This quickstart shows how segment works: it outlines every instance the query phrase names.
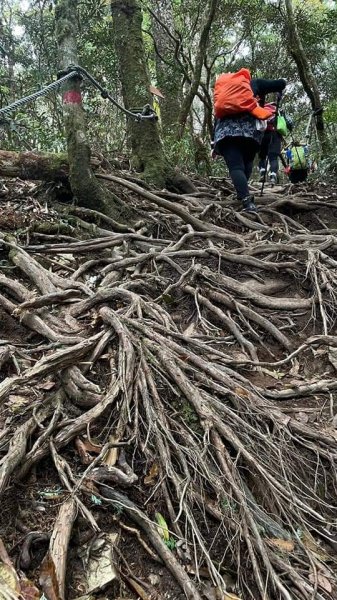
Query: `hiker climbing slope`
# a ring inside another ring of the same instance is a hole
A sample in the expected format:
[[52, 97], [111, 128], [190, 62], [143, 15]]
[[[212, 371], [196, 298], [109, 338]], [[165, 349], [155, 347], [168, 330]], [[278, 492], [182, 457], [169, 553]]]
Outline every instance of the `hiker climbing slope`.
[[293, 140], [291, 144], [285, 149], [285, 154], [287, 165], [288, 165], [286, 171], [292, 184], [300, 183], [306, 180], [308, 175], [310, 166], [309, 157], [309, 153], [308, 144], [299, 142]]
[[[285, 79], [274, 80], [258, 79], [252, 80], [248, 69], [242, 69], [236, 73], [221, 74], [215, 83], [214, 96], [215, 121], [214, 130], [214, 152], [224, 157], [228, 169], [239, 200], [242, 204], [243, 210], [250, 212], [256, 212], [254, 198], [249, 192], [248, 181], [252, 172], [254, 159], [261, 143], [267, 120], [271, 115], [271, 111], [263, 107], [265, 96], [269, 93], [281, 93], [287, 84]], [[260, 104], [256, 98], [259, 97]]]
[[322, 114], [323, 108], [321, 108], [314, 110], [310, 113], [305, 133], [305, 141], [300, 142], [291, 136], [291, 143], [287, 145], [284, 152], [285, 156], [286, 167], [285, 171], [289, 177], [291, 183], [295, 184], [303, 182], [307, 179], [309, 172], [312, 172], [316, 170], [317, 166], [316, 160], [310, 156], [310, 146], [313, 130], [313, 125], [315, 118]]
[[277, 116], [276, 114], [277, 108], [277, 102], [266, 104], [264, 108], [270, 108], [273, 112], [272, 116], [267, 121], [267, 127], [263, 136], [259, 152], [259, 161], [260, 181], [264, 182], [266, 178], [266, 173], [268, 162], [270, 167], [269, 180], [272, 186], [276, 184], [278, 179], [279, 163], [279, 157], [281, 153], [282, 142], [287, 133], [292, 130], [292, 122], [289, 117], [285, 115], [284, 111], [279, 111]]

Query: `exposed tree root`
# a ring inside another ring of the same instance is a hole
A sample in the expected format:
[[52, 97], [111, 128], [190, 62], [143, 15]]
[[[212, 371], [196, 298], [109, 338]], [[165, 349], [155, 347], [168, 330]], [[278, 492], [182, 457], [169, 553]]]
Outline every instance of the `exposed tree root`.
[[[235, 592], [240, 598], [281, 600], [335, 598], [337, 578], [329, 569], [336, 536], [335, 502], [337, 445], [334, 399], [337, 339], [334, 332], [337, 285], [334, 235], [314, 232], [276, 211], [288, 198], [276, 198], [257, 222], [230, 209], [214, 190], [182, 196], [179, 207], [174, 194], [155, 193], [121, 177], [109, 176], [121, 189], [137, 194], [131, 198], [137, 210], [147, 210], [149, 217], [140, 231], [130, 230], [93, 211], [73, 209], [81, 219], [98, 222], [108, 233], [92, 239], [44, 243], [35, 238], [24, 247], [21, 238], [2, 239], [3, 251], [16, 270], [0, 275], [0, 307], [27, 336], [19, 343], [0, 339], [0, 417], [5, 424], [0, 434], [0, 495], [16, 482], [25, 482], [33, 467], [38, 479], [40, 461], [46, 459], [67, 496], [60, 505], [40, 575], [40, 584], [46, 597], [66, 598], [65, 583], [68, 543], [77, 514], [96, 533], [98, 512], [115, 510], [114, 521], [133, 534], [153, 561], [164, 563], [188, 599], [197, 600], [204, 597], [199, 574], [206, 571], [212, 586], [224, 594], [227, 585], [222, 564], [237, 572]], [[27, 538], [18, 549], [22, 569], [30, 568], [29, 545], [34, 538]], [[19, 413], [11, 410], [16, 397], [29, 392], [30, 400]], [[315, 422], [302, 419], [307, 402], [316, 414]], [[303, 209], [320, 203], [303, 196], [297, 205]], [[167, 529], [155, 522], [155, 511], [165, 517]], [[96, 501], [94, 517], [89, 502]], [[226, 229], [220, 222], [226, 214]], [[145, 202], [156, 204], [156, 212]]]

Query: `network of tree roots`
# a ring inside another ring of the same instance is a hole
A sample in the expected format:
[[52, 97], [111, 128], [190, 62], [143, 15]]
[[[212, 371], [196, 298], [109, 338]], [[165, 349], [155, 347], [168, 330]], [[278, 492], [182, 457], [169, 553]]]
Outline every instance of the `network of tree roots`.
[[118, 577], [108, 582], [106, 590], [96, 590], [99, 598], [191, 599], [320, 600], [337, 597], [335, 562], [337, 542], [336, 503], [337, 411], [335, 405], [337, 378], [336, 294], [337, 290], [337, 193], [328, 186], [266, 188], [257, 217], [238, 212], [230, 185], [226, 180], [196, 181], [197, 193], [180, 196], [148, 188], [126, 172], [103, 176], [121, 205], [131, 207], [135, 216], [133, 228], [76, 205], [47, 202], [49, 191], [35, 183], [9, 182], [9, 195], [1, 200], [0, 221], [0, 427], [1, 561], [14, 571], [19, 585], [31, 585], [31, 598], [77, 598], [86, 593], [87, 556], [80, 551], [116, 534], [112, 559]]

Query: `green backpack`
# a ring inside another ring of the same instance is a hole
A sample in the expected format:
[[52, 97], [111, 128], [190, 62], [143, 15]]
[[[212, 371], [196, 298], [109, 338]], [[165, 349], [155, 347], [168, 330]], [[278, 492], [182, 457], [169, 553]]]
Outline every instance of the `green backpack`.
[[276, 127], [276, 131], [283, 137], [285, 137], [288, 133], [288, 129], [285, 117], [281, 115], [279, 115], [277, 116]]
[[292, 170], [307, 169], [308, 167], [308, 160], [306, 148], [305, 146], [297, 146], [293, 145], [288, 151], [289, 152], [290, 165]]

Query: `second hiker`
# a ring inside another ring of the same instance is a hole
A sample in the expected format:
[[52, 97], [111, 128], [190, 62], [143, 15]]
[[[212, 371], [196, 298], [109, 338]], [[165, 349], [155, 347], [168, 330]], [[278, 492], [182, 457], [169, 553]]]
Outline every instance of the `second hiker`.
[[277, 102], [266, 104], [264, 108], [270, 108], [274, 114], [267, 120], [267, 127], [264, 133], [259, 151], [259, 161], [260, 181], [264, 182], [266, 178], [267, 163], [269, 162], [269, 180], [272, 186], [276, 184], [278, 180], [279, 160], [281, 153], [282, 140], [287, 133], [292, 130], [293, 125], [291, 119], [285, 115], [283, 111], [279, 111], [279, 115], [275, 119], [275, 115], [277, 108]]
[[242, 204], [243, 210], [250, 212], [256, 212], [254, 198], [249, 192], [248, 181], [252, 172], [254, 159], [259, 149], [265, 129], [265, 122], [272, 114], [271, 110], [263, 107], [266, 94], [271, 93], [281, 93], [286, 85], [286, 80], [282, 79], [274, 80], [252, 79], [248, 69], [242, 69], [236, 73], [223, 74], [216, 81], [214, 92], [215, 118], [214, 133], [214, 152], [223, 156], [227, 166], [239, 200]]

